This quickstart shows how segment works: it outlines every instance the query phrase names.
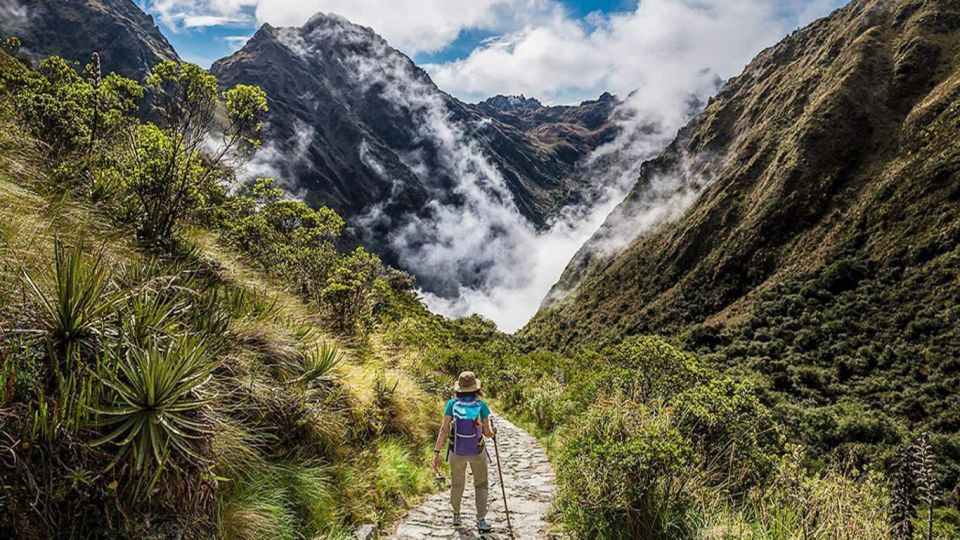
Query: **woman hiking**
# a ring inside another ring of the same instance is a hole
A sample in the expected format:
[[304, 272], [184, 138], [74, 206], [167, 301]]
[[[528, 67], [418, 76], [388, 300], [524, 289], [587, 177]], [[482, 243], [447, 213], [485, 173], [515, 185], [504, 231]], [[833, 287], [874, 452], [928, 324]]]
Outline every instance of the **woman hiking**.
[[472, 371], [465, 371], [460, 374], [453, 387], [456, 397], [450, 399], [445, 406], [443, 419], [435, 445], [433, 466], [435, 470], [439, 470], [441, 462], [441, 453], [446, 445], [446, 458], [450, 465], [452, 486], [450, 500], [453, 510], [453, 526], [461, 527], [461, 501], [465, 486], [466, 469], [469, 464], [473, 476], [476, 501], [478, 531], [482, 534], [491, 532], [492, 528], [485, 519], [487, 509], [489, 456], [484, 448], [483, 437], [494, 438], [497, 430], [491, 428], [489, 420], [490, 410], [481, 398], [481, 384]]

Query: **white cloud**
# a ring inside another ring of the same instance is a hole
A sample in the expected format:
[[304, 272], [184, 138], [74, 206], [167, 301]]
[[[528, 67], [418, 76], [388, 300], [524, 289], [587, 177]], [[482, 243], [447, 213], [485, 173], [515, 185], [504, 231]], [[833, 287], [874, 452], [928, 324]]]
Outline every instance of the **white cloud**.
[[270, 23], [275, 26], [300, 26], [317, 12], [338, 14], [357, 24], [371, 27], [392, 45], [408, 55], [442, 50], [466, 30], [478, 29], [499, 34], [487, 40], [461, 61], [424, 66], [441, 88], [465, 100], [479, 100], [495, 94], [527, 94], [548, 103], [575, 102], [610, 91], [623, 96], [638, 88], [644, 93], [672, 93], [676, 87], [689, 87], [701, 67], [727, 78], [735, 73], [759, 49], [776, 41], [789, 30], [827, 12], [844, 0], [641, 0], [629, 11], [606, 14], [598, 12], [576, 19], [560, 0], [140, 0], [170, 28]]
[[142, 8], [157, 15], [161, 22], [169, 28], [174, 31], [186, 28], [199, 28], [217, 26], [233, 26], [255, 22], [249, 10], [256, 5], [256, 0], [137, 0]]
[[763, 47], [773, 44], [787, 32], [800, 16], [807, 20], [816, 14], [823, 14], [832, 0], [795, 1], [802, 15], [775, 0], [727, 0], [720, 2], [685, 0], [642, 0], [633, 11], [607, 15], [595, 14], [587, 20], [573, 19], [561, 10], [554, 11], [550, 17], [486, 43], [462, 60], [425, 67], [441, 88], [469, 100], [477, 100], [497, 93], [534, 95], [546, 102], [569, 102], [594, 97], [605, 90], [624, 96], [638, 88], [642, 100], [661, 101], [682, 92], [696, 92], [718, 75], [729, 78]]
[[560, 0], [140, 0], [171, 29], [268, 23], [278, 26], [300, 26], [317, 12], [340, 14], [356, 24], [371, 27], [392, 45], [409, 55], [442, 50], [466, 30], [479, 29], [497, 34], [460, 61], [424, 66], [441, 88], [465, 100], [479, 100], [495, 94], [530, 94], [548, 103], [575, 102], [610, 91], [623, 96], [638, 88], [645, 93], [671, 93], [678, 87], [690, 88], [698, 69], [708, 69], [724, 78], [734, 74], [752, 55], [793, 28], [827, 12], [844, 0], [641, 0], [629, 11], [606, 14], [598, 12], [576, 19]]
[[[400, 216], [388, 241], [407, 267], [423, 279], [439, 284], [444, 293], [424, 295], [432, 310], [451, 316], [481, 313], [509, 332], [520, 327], [532, 316], [575, 252], [589, 239], [634, 185], [640, 164], [660, 151], [693, 112], [692, 101], [703, 100], [715, 92], [720, 78], [735, 74], [760, 49], [775, 42], [794, 26], [826, 11], [831, 0], [642, 0], [633, 11], [610, 15], [594, 14], [586, 20], [575, 20], [554, 0], [393, 0], [210, 0], [200, 3], [177, 0], [158, 0], [157, 4], [191, 6], [195, 15], [237, 16], [245, 13], [276, 25], [299, 25], [316, 11], [335, 12], [375, 30], [408, 54], [442, 48], [466, 28], [497, 28], [506, 33], [487, 41], [462, 61], [428, 67], [441, 89], [470, 100], [500, 93], [523, 93], [554, 102], [572, 102], [610, 90], [627, 97], [615, 117], [623, 129], [618, 139], [596, 150], [577, 174], [590, 181], [598, 195], [588, 206], [568, 208], [545, 230], [538, 231], [518, 211], [500, 173], [469, 134], [481, 127], [460, 125], [450, 118], [439, 96], [410, 70], [405, 60], [377, 42], [372, 58], [354, 57], [357, 80], [381, 88], [386, 101], [414, 113], [419, 138], [437, 150], [439, 166], [454, 183], [452, 190], [458, 204], [446, 204], [441, 196], [430, 203], [427, 214]], [[625, 217], [625, 234], [605, 239], [620, 244], [666, 219], [674, 218], [694, 202], [703, 180], [692, 178], [657, 178]], [[269, 166], [299, 153], [295, 144], [284, 149], [265, 148], [258, 173], [274, 173]], [[281, 35], [288, 47], [306, 57], [314, 53], [313, 44], [324, 40], [306, 39], [293, 29]], [[363, 144], [359, 150], [363, 163], [383, 176], [389, 176], [371, 145]], [[433, 174], [413, 153], [399, 157], [411, 163], [427, 184]], [[377, 206], [366, 215], [368, 225], [387, 218]], [[342, 39], [369, 39], [344, 26]]]
[[340, 14], [355, 23], [373, 28], [394, 46], [409, 54], [439, 50], [453, 42], [462, 31], [472, 29], [499, 31], [509, 31], [559, 9], [553, 0], [198, 0], [153, 0], [147, 5], [167, 26], [176, 30], [191, 25], [196, 26], [222, 18], [231, 23], [242, 20], [249, 22], [269, 23], [275, 26], [300, 26], [318, 12]]
[[220, 39], [228, 44], [232, 50], [237, 50], [244, 46], [247, 41], [253, 36], [250, 35], [233, 35], [229, 36], [224, 36]]
[[343, 16], [355, 23], [373, 28], [395, 47], [409, 54], [436, 51], [452, 43], [463, 30], [472, 29], [505, 30], [518, 19], [527, 19], [542, 11], [553, 7], [545, 0], [291, 0], [259, 0], [256, 10], [258, 20], [280, 25], [300, 25], [316, 12], [335, 13]]
[[180, 24], [185, 28], [199, 28], [217, 26], [231, 26], [244, 24], [249, 22], [247, 18], [240, 16], [235, 17], [211, 15], [184, 15], [181, 19]]

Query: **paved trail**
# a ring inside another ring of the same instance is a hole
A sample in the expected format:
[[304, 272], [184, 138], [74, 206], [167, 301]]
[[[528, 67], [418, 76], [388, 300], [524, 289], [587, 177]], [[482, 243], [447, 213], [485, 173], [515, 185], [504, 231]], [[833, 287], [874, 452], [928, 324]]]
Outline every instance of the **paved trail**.
[[[536, 439], [518, 427], [494, 414], [494, 424], [498, 429], [498, 441], [509, 510], [515, 538], [519, 540], [541, 539], [556, 536], [547, 532], [546, 515], [549, 509], [555, 488], [553, 471], [543, 448]], [[452, 512], [449, 502], [449, 488], [434, 494], [409, 512], [389, 538], [397, 540], [437, 540], [441, 539], [474, 540], [481, 538], [475, 528], [475, 510], [472, 477], [468, 472], [462, 507], [463, 526], [456, 530], [451, 523]], [[482, 537], [486, 539], [508, 539], [502, 493], [497, 474], [493, 444], [488, 441], [488, 447], [494, 462], [489, 468], [489, 499], [487, 520], [494, 526], [494, 533]]]

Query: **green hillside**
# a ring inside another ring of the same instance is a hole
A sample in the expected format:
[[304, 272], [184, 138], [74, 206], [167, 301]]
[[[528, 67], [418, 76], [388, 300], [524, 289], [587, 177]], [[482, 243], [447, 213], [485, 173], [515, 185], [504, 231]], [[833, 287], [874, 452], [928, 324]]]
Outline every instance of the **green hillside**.
[[[207, 154], [190, 154], [190, 130], [139, 124], [125, 98], [138, 95], [138, 85], [113, 76], [100, 77], [95, 62], [81, 73], [53, 57], [34, 72], [6, 53], [0, 53], [0, 393], [0, 447], [4, 456], [0, 471], [0, 535], [9, 538], [93, 537], [280, 538], [346, 537], [357, 523], [387, 523], [403, 509], [402, 501], [432, 488], [424, 452], [430, 445], [432, 409], [437, 405], [390, 353], [373, 347], [377, 335], [370, 330], [381, 310], [373, 304], [411, 293], [366, 252], [340, 253], [334, 248], [342, 221], [333, 213], [282, 200], [262, 182], [256, 195], [226, 194], [229, 169]], [[153, 70], [167, 96], [189, 95], [164, 109], [183, 128], [188, 107], [192, 119], [224, 118], [234, 129], [248, 124], [245, 143], [256, 143], [257, 92], [225, 93], [226, 104], [217, 104], [216, 82], [202, 71], [170, 65]], [[316, 289], [309, 287], [295, 273], [311, 272]]]
[[[589, 245], [566, 273], [567, 297], [539, 313], [523, 333], [537, 346], [574, 349], [585, 344], [610, 344], [636, 334], [655, 333], [671, 336], [712, 363], [760, 380], [770, 403], [779, 408], [797, 437], [827, 452], [842, 447], [855, 454], [872, 445], [896, 442], [907, 429], [927, 430], [950, 437], [942, 442], [956, 460], [958, 441], [960, 321], [960, 148], [957, 137], [960, 126], [960, 7], [953, 1], [884, 2], [857, 1], [764, 51], [730, 82], [662, 156], [649, 164], [623, 211], [642, 196], [644, 184], [664, 175], [706, 184], [703, 193], [684, 217], [639, 236], [619, 254], [588, 257]], [[612, 234], [619, 224], [611, 220], [603, 234]]]

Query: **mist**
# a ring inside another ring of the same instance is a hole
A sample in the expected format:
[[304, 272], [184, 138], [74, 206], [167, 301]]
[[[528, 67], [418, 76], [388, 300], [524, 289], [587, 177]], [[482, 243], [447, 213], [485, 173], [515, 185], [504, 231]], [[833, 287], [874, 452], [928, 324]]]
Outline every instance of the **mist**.
[[[573, 29], [563, 20], [536, 32], [528, 30], [509, 37], [509, 46], [493, 41], [463, 61], [431, 71], [441, 81], [450, 79], [458, 68], [469, 75], [494, 60], [511, 70], [529, 48], [550, 51], [541, 45], [565, 38], [568, 46], [562, 51], [576, 60], [630, 51], [629, 57], [594, 82], [625, 96], [613, 115], [620, 129], [618, 138], [598, 148], [578, 165], [573, 178], [589, 188], [585, 203], [561, 209], [552, 220], [539, 230], [519, 211], [500, 171], [484, 153], [476, 137], [483, 137], [484, 124], [463, 125], [450, 117], [442, 94], [414, 64], [373, 33], [348, 24], [318, 25], [310, 34], [284, 30], [281, 39], [290, 50], [303, 57], [320, 54], [325, 40], [356, 45], [357, 53], [347, 59], [357, 92], [378, 91], [387, 104], [414, 117], [415, 142], [436, 150], [436, 161], [428, 166], [413, 152], [399, 156], [428, 187], [441, 177], [453, 179], [419, 212], [390, 217], [385, 211], [402, 187], [383, 165], [376, 148], [365, 141], [357, 147], [359, 161], [394, 187], [393, 193], [350, 223], [361, 230], [387, 230], [385, 245], [402, 267], [418, 277], [423, 298], [430, 310], [452, 318], [477, 314], [493, 321], [502, 331], [515, 332], [531, 319], [574, 255], [602, 228], [603, 234], [590, 243], [590, 249], [614, 252], [659, 223], [680, 216], [695, 202], [703, 183], [683, 176], [658, 178], [630, 196], [637, 203], [617, 208], [635, 186], [642, 163], [658, 154], [722, 84], [764, 46], [779, 40], [792, 23], [776, 16], [770, 1], [740, 0], [707, 9], [668, 0], [642, 2], [633, 13], [613, 15], [607, 21], [595, 21], [592, 30]], [[284, 152], [296, 155], [296, 148], [288, 144]], [[565, 73], [578, 72], [567, 65]]]
[[695, 202], [709, 181], [691, 167], [672, 175], [659, 175], [633, 193], [629, 204], [619, 205], [635, 186], [641, 164], [657, 155], [720, 87], [724, 79], [736, 74], [763, 47], [774, 44], [788, 31], [830, 11], [836, 2], [780, 3], [761, 0], [738, 0], [706, 7], [698, 4], [661, 0], [642, 1], [633, 12], [595, 20], [592, 30], [561, 16], [540, 27], [523, 29], [480, 47], [463, 60], [427, 68], [441, 86], [461, 95], [480, 96], [507, 92], [532, 94], [557, 103], [607, 90], [626, 96], [615, 114], [622, 132], [615, 142], [597, 148], [576, 174], [599, 194], [584, 206], [565, 209], [545, 231], [531, 232], [527, 226], [511, 232], [513, 251], [503, 256], [502, 266], [491, 268], [483, 287], [461, 287], [455, 296], [424, 295], [429, 308], [452, 318], [477, 313], [495, 321], [501, 330], [512, 332], [522, 327], [534, 315], [575, 254], [583, 248], [604, 256], [614, 253], [659, 224], [682, 216]]
[[285, 139], [270, 139], [257, 150], [249, 161], [245, 162], [238, 169], [237, 180], [241, 183], [248, 183], [257, 178], [273, 178], [278, 186], [284, 189], [287, 194], [295, 199], [301, 200], [305, 198], [305, 189], [295, 181], [294, 169], [304, 163], [307, 158], [310, 143], [315, 135], [315, 128], [301, 121], [296, 121], [293, 127], [293, 133]]
[[[458, 124], [450, 118], [440, 94], [414, 71], [408, 60], [382, 46], [373, 56], [356, 56], [354, 72], [366, 88], [377, 87], [391, 105], [415, 112], [418, 136], [436, 148], [440, 168], [454, 181], [455, 204], [432, 200], [426, 212], [406, 215], [394, 222], [386, 242], [405, 268], [434, 286], [433, 291], [421, 291], [428, 308], [451, 318], [478, 314], [495, 322], [503, 331], [512, 332], [522, 327], [535, 313], [546, 294], [579, 248], [597, 231], [635, 182], [640, 164], [661, 149], [673, 136], [680, 123], [696, 110], [694, 97], [684, 94], [675, 105], [686, 112], [668, 115], [640, 110], [628, 99], [614, 115], [621, 128], [620, 137], [595, 151], [575, 173], [589, 179], [592, 193], [587, 204], [565, 208], [544, 228], [539, 230], [519, 212], [499, 170], [490, 162], [471, 135], [485, 126]], [[383, 176], [387, 173], [367, 144], [360, 144], [359, 158], [373, 171]], [[381, 210], [388, 200], [371, 208], [357, 223], [368, 228], [385, 218]], [[426, 182], [435, 171], [414, 167]]]

